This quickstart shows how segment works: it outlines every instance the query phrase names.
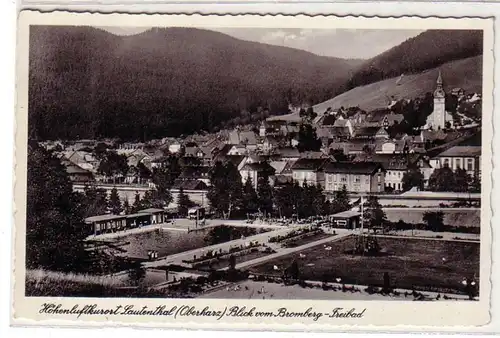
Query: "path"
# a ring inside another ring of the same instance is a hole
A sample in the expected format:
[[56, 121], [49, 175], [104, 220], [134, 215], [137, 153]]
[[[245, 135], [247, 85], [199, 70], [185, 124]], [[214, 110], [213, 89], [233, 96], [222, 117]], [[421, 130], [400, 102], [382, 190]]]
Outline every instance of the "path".
[[291, 231], [299, 228], [309, 226], [307, 225], [296, 225], [288, 227], [283, 227], [277, 230], [267, 232], [247, 237], [243, 239], [239, 239], [218, 244], [195, 249], [167, 256], [154, 261], [142, 263], [146, 268], [164, 266], [170, 264], [176, 264], [181, 265], [183, 260], [187, 260], [192, 259], [194, 255], [201, 256], [209, 251], [220, 250], [227, 251], [231, 247], [243, 245], [251, 241], [258, 241], [259, 243], [266, 244], [270, 238], [279, 235], [283, 235]]
[[[337, 235], [322, 239], [296, 247], [292, 248], [275, 247], [276, 253], [261, 257], [251, 260], [236, 264], [235, 268], [238, 269], [248, 268], [265, 262], [279, 257], [297, 252], [316, 246], [337, 241], [347, 237], [353, 233], [346, 231], [342, 231], [341, 233], [337, 233]], [[222, 270], [228, 269], [227, 267]]]

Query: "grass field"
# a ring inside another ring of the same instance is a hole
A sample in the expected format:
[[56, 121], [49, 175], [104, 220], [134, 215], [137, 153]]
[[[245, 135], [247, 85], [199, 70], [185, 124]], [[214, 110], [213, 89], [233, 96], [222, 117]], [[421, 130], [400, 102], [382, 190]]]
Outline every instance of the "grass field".
[[305, 256], [301, 259], [298, 252], [293, 254], [282, 257], [251, 268], [251, 272], [273, 275], [281, 275], [280, 271], [274, 271], [274, 264], [280, 269], [288, 267], [294, 259], [298, 261], [301, 278], [307, 280], [332, 281], [339, 276], [345, 284], [373, 285], [382, 286], [384, 273], [389, 272], [391, 286], [399, 288], [448, 292], [461, 292], [463, 288], [461, 282], [464, 277], [479, 277], [479, 244], [444, 241], [437, 241], [418, 239], [402, 239], [380, 238], [379, 243], [386, 254], [382, 256], [373, 257], [352, 255], [344, 252], [354, 249], [355, 237], [350, 237], [343, 240], [329, 244], [332, 250], [328, 251], [322, 245], [299, 252]]

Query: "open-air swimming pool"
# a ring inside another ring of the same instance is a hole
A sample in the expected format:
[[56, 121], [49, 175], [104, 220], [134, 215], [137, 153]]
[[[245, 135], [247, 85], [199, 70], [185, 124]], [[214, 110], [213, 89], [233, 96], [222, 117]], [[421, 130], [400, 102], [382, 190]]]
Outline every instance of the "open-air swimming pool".
[[[117, 243], [125, 243], [120, 245], [120, 248], [126, 251], [126, 255], [132, 258], [148, 259], [148, 251], [157, 251], [158, 257], [162, 257], [199, 248], [213, 244], [204, 240], [207, 236], [214, 228], [208, 228], [190, 232], [173, 230], [156, 230], [149, 232], [133, 234], [117, 238]], [[250, 229], [245, 227], [232, 228], [238, 230], [238, 233], [243, 230]], [[267, 230], [259, 229], [254, 234]], [[240, 238], [235, 235], [232, 239], [236, 239]], [[226, 241], [222, 239], [221, 243]]]

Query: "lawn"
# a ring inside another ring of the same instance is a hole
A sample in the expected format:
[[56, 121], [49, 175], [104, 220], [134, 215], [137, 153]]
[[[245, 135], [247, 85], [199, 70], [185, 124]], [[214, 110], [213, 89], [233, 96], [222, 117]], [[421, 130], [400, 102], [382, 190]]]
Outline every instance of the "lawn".
[[458, 242], [417, 239], [405, 239], [379, 238], [378, 242], [386, 254], [381, 256], [373, 257], [353, 255], [345, 252], [354, 248], [355, 238], [353, 236], [326, 245], [332, 247], [329, 251], [322, 245], [311, 248], [269, 261], [264, 264], [250, 268], [251, 272], [273, 275], [281, 275], [281, 271], [275, 271], [275, 265], [281, 270], [290, 266], [293, 260], [298, 260], [300, 276], [306, 280], [333, 281], [340, 276], [343, 283], [350, 284], [370, 285], [383, 286], [383, 274], [388, 271], [392, 287], [445, 292], [459, 292], [464, 291], [461, 282], [464, 277], [479, 277], [479, 244]]

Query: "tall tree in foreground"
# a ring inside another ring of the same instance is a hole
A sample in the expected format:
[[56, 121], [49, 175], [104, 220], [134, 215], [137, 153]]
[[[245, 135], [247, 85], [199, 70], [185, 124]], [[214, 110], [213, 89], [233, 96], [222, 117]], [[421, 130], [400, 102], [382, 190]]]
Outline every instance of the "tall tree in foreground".
[[119, 215], [123, 210], [121, 202], [116, 188], [112, 188], [109, 198], [109, 204], [110, 210], [112, 214]]
[[469, 189], [471, 178], [465, 170], [461, 168], [457, 168], [454, 174], [455, 176], [455, 184], [454, 191], [459, 192], [467, 192]]
[[332, 211], [336, 213], [346, 211], [350, 208], [350, 205], [349, 198], [347, 190], [346, 185], [343, 185], [342, 189], [338, 191], [335, 191], [333, 204], [332, 207]]
[[415, 168], [413, 168], [403, 174], [402, 180], [403, 190], [407, 191], [413, 188], [413, 187], [417, 187], [420, 191], [424, 189], [424, 177], [422, 173], [419, 169]]
[[378, 197], [374, 195], [370, 195], [367, 199], [364, 204], [363, 219], [363, 223], [365, 227], [369, 228], [373, 228], [384, 227], [386, 222], [386, 216], [379, 202]]
[[51, 270], [76, 271], [82, 269], [82, 262], [86, 255], [83, 245], [83, 240], [86, 236], [84, 220], [84, 205], [80, 194], [73, 192], [71, 183], [65, 169], [58, 159], [48, 152], [37, 145], [30, 143], [28, 147], [27, 192], [26, 243], [26, 268], [43, 268]]
[[428, 228], [433, 231], [438, 232], [443, 231], [444, 225], [444, 213], [440, 211], [436, 212], [425, 212], [423, 216], [423, 220], [427, 225]]
[[188, 212], [189, 208], [190, 208], [195, 204], [189, 199], [189, 195], [185, 194], [183, 188], [181, 187], [178, 194], [177, 199], [177, 206], [179, 215], [186, 216]]
[[270, 214], [273, 209], [273, 191], [271, 185], [270, 185], [268, 176], [264, 175], [264, 176], [260, 177], [258, 181], [257, 189], [258, 199], [259, 210], [265, 214]]
[[317, 136], [316, 131], [311, 124], [307, 123], [305, 124], [301, 124], [299, 129], [298, 138], [299, 143], [297, 147], [300, 152], [309, 151], [319, 151], [322, 145], [321, 140]]
[[238, 209], [242, 206], [242, 193], [243, 187], [240, 174], [235, 166], [230, 162], [223, 164], [218, 161], [210, 171], [209, 175], [211, 184], [208, 191], [207, 196], [210, 202], [211, 207], [219, 214], [227, 218], [231, 217], [232, 212]]
[[259, 206], [258, 204], [259, 202], [257, 194], [254, 188], [253, 179], [249, 176], [245, 182], [243, 186], [242, 201], [247, 213], [253, 213], [257, 211]]
[[434, 170], [429, 179], [429, 190], [434, 191], [455, 191], [455, 176], [452, 170], [447, 166]]

